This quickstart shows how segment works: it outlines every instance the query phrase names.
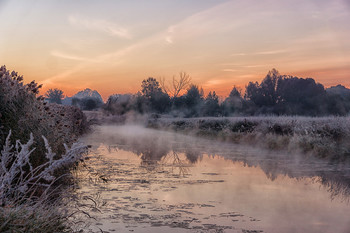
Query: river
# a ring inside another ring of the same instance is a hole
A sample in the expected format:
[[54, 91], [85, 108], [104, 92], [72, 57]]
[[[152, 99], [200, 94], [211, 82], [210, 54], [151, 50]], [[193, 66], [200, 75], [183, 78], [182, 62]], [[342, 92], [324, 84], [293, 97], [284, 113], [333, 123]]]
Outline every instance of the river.
[[94, 232], [245, 232], [340, 232], [350, 232], [350, 206], [349, 202], [350, 186], [350, 164], [336, 163], [299, 155], [266, 151], [253, 146], [243, 146], [192, 137], [186, 135], [147, 129], [140, 126], [109, 126], [96, 126], [93, 132], [83, 138], [83, 142], [91, 146], [88, 158], [76, 174], [78, 185], [75, 191], [78, 201], [79, 210], [85, 211], [89, 215], [87, 231]]

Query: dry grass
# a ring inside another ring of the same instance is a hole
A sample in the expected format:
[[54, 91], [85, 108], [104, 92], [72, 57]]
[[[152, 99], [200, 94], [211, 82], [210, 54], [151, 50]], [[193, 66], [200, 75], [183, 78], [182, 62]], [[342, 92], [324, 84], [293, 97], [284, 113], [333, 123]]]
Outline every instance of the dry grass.
[[79, 144], [75, 144], [70, 148], [66, 146], [66, 151], [59, 159], [55, 159], [55, 153], [53, 153], [45, 137], [44, 139], [46, 150], [45, 157], [49, 161], [35, 168], [30, 161], [30, 157], [35, 148], [32, 148], [34, 139], [32, 135], [27, 143], [21, 144], [18, 140], [14, 146], [10, 141], [11, 132], [8, 136], [1, 152], [0, 171], [0, 232], [71, 232], [70, 228], [67, 222], [70, 212], [61, 207], [63, 203], [60, 189], [55, 185], [61, 177], [55, 177], [54, 175], [57, 170], [68, 167], [80, 160], [86, 151], [86, 146]]

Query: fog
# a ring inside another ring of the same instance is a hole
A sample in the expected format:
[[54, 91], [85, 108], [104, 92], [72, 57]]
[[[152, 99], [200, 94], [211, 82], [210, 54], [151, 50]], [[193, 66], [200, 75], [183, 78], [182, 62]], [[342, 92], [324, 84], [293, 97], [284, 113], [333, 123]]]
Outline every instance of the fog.
[[[348, 220], [350, 185], [350, 173], [347, 165], [300, 154], [265, 150], [256, 145], [240, 145], [195, 137], [177, 133], [146, 128], [141, 125], [132, 124], [119, 126], [113, 125], [105, 125], [95, 126], [92, 131], [81, 140], [91, 146], [81, 177], [77, 179], [80, 188], [76, 192], [83, 197], [79, 209], [90, 204], [99, 211], [86, 210], [97, 221], [92, 221], [90, 229], [108, 231], [112, 229], [122, 232], [130, 230], [134, 232], [261, 232], [348, 232], [350, 228]], [[89, 198], [97, 196], [102, 204], [90, 203]], [[95, 178], [91, 179], [93, 173]]]
[[[176, 163], [180, 163], [190, 165], [199, 161], [206, 155], [213, 157], [223, 157], [224, 159], [236, 162], [241, 162], [248, 167], [257, 167], [264, 171], [265, 175], [272, 181], [279, 175], [286, 176], [292, 178], [303, 178], [307, 177], [311, 178], [316, 182], [326, 187], [330, 193], [331, 197], [337, 196], [346, 200], [350, 194], [350, 177], [349, 162], [335, 162], [316, 158], [312, 156], [294, 153], [270, 151], [254, 145], [240, 145], [195, 137], [176, 133], [146, 128], [141, 125], [132, 124], [119, 126], [111, 125], [104, 125], [95, 127], [93, 132], [84, 138], [84, 142], [91, 145], [95, 149], [102, 144], [108, 145], [109, 150], [123, 150], [130, 151], [138, 155], [142, 160], [142, 165], [147, 166], [150, 170], [163, 160], [171, 158]], [[184, 156], [183, 162], [179, 161], [179, 154]]]

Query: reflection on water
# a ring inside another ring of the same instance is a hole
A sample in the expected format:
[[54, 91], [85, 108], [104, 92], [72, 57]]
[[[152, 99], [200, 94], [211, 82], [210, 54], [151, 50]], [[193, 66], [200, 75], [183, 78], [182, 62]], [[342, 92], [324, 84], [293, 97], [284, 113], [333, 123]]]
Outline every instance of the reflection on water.
[[[80, 176], [80, 188], [76, 192], [82, 196], [80, 209], [89, 205], [95, 207], [88, 213], [97, 220], [92, 222], [91, 231], [142, 232], [262, 232], [350, 232], [349, 212], [350, 174], [348, 165], [332, 164], [328, 162], [292, 155], [275, 154], [265, 151], [170, 133], [141, 128], [136, 126], [99, 126], [94, 133], [87, 136], [85, 142], [92, 145], [90, 158], [86, 163], [88, 169], [82, 169]], [[91, 180], [95, 176], [101, 179]]]

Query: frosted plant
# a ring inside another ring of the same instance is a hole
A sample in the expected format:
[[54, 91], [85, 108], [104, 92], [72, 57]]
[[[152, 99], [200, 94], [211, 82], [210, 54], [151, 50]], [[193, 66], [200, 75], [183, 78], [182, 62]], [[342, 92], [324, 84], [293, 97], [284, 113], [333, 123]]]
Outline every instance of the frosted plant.
[[[70, 147], [87, 128], [86, 120], [82, 111], [77, 108], [70, 106], [64, 106], [56, 104], [52, 104], [45, 102], [41, 96], [38, 96], [38, 92], [41, 86], [33, 81], [27, 84], [23, 83], [23, 77], [18, 75], [16, 72], [7, 70], [3, 65], [0, 69], [0, 145], [4, 145], [7, 134], [11, 128], [13, 137], [23, 142], [29, 140], [28, 136], [33, 133], [34, 138], [38, 139], [43, 135], [47, 138], [53, 151], [55, 151], [57, 157], [59, 157], [64, 153], [65, 149], [62, 144], [67, 143]], [[36, 140], [32, 146], [36, 148], [31, 154], [31, 162], [34, 167], [40, 166], [45, 157], [46, 150], [45, 145], [42, 140]]]
[[54, 172], [61, 168], [71, 165], [80, 160], [87, 150], [87, 147], [79, 143], [74, 143], [70, 148], [65, 145], [66, 152], [59, 159], [54, 159], [55, 155], [52, 151], [46, 138], [44, 136], [43, 138], [47, 152], [46, 153], [46, 157], [48, 161], [36, 167], [33, 167], [30, 161], [30, 156], [35, 149], [30, 147], [34, 144], [34, 139], [32, 133], [26, 145], [17, 140], [14, 147], [10, 141], [11, 134], [11, 130], [7, 137], [1, 153], [0, 180], [0, 206], [5, 206], [8, 202], [12, 203], [21, 202], [29, 197], [33, 197], [38, 190], [44, 190], [39, 198], [43, 198], [45, 199], [53, 183], [61, 177], [55, 177]]
[[[42, 96], [38, 96], [40, 86], [34, 80], [26, 85], [23, 81], [23, 77], [18, 75], [17, 72], [7, 70], [3, 65], [0, 69], [0, 197], [0, 232], [28, 232], [28, 227], [32, 227], [32, 232], [68, 232], [57, 227], [62, 219], [68, 216], [61, 212], [55, 205], [62, 205], [55, 197], [63, 198], [62, 194], [58, 192], [58, 180], [71, 173], [67, 170], [82, 157], [87, 148], [81, 144], [73, 144], [86, 129], [86, 121], [82, 112], [77, 108], [46, 103]], [[46, 227], [51, 224], [52, 230]], [[11, 137], [18, 141], [10, 140]], [[56, 201], [51, 201], [54, 196]], [[42, 135], [46, 136], [41, 140]], [[42, 229], [37, 227], [41, 225]]]

